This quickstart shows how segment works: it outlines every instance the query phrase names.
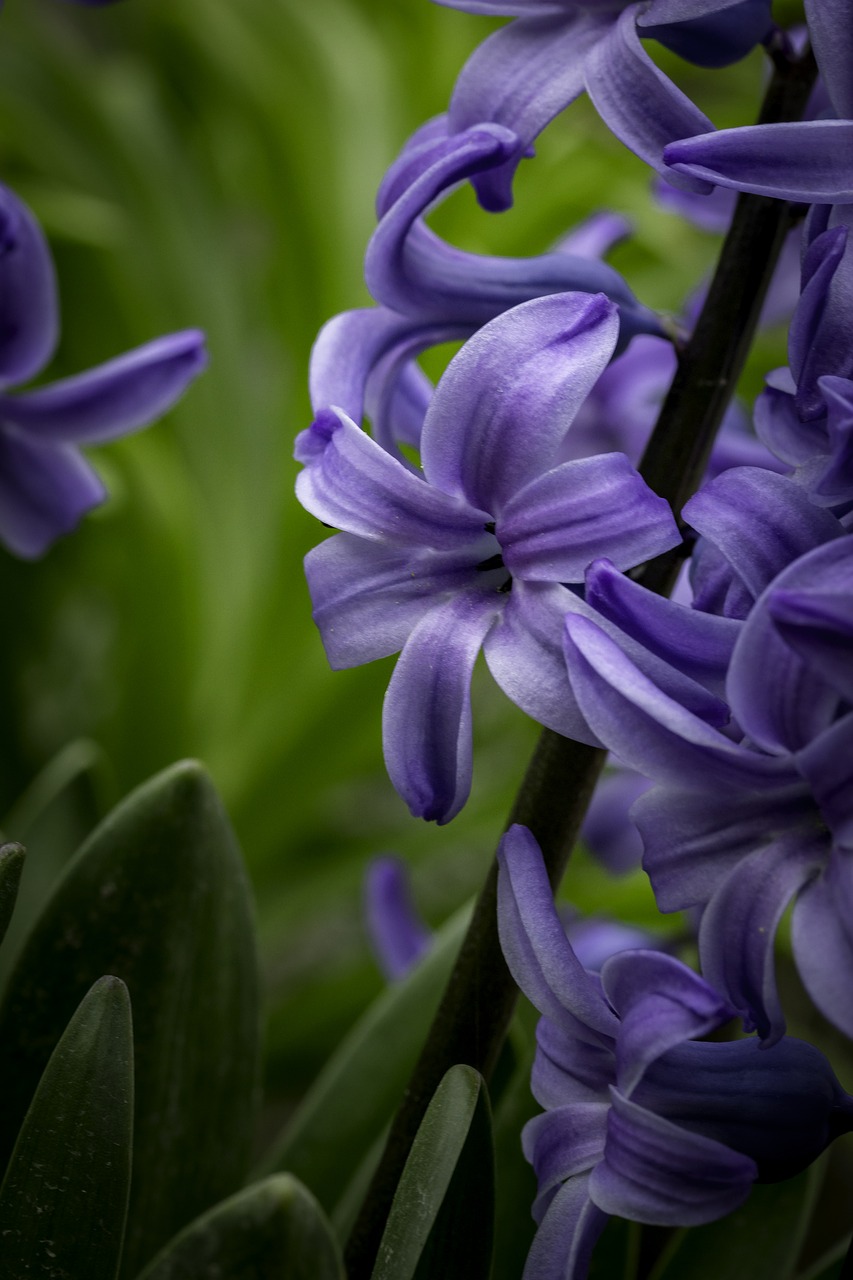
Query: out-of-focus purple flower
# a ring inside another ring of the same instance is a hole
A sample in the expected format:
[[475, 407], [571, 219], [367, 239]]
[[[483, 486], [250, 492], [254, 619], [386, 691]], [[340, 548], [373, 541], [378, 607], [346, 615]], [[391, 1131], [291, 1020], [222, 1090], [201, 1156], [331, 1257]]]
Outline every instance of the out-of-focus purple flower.
[[0, 540], [20, 557], [40, 557], [57, 538], [73, 529], [86, 512], [106, 497], [100, 480], [77, 446], [113, 440], [145, 426], [168, 410], [206, 363], [203, 334], [193, 329], [160, 338], [88, 372], [12, 396], [8, 389], [33, 378], [50, 359], [58, 337], [58, 308], [54, 270], [46, 240], [31, 212], [8, 188], [0, 187]]
[[781, 1037], [785, 1024], [775, 985], [773, 946], [777, 925], [794, 897], [793, 950], [802, 978], [817, 1006], [848, 1035], [853, 1034], [849, 989], [853, 980], [853, 809], [853, 611], [853, 544], [835, 517], [813, 505], [799, 486], [771, 473], [728, 472], [689, 501], [683, 514], [718, 551], [711, 573], [700, 573], [697, 601], [728, 612], [721, 617], [650, 599], [652, 594], [595, 565], [588, 578], [587, 598], [610, 622], [713, 689], [722, 679], [732, 719], [723, 731], [704, 723], [646, 677], [613, 640], [586, 618], [567, 618], [567, 659], [576, 698], [591, 727], [620, 758], [662, 784], [640, 799], [631, 811], [645, 841], [644, 861], [662, 911], [704, 905], [699, 942], [704, 973], [769, 1044]]
[[329, 321], [320, 332], [311, 357], [310, 388], [314, 413], [334, 405], [360, 423], [366, 397], [375, 437], [392, 452], [399, 441], [417, 444], [432, 387], [413, 361], [431, 345], [468, 338], [483, 324], [524, 301], [566, 291], [603, 292], [620, 306], [620, 348], [637, 332], [662, 333], [660, 318], [639, 303], [620, 275], [600, 258], [627, 230], [624, 220], [606, 212], [595, 216], [550, 252], [527, 258], [505, 258], [461, 252], [433, 233], [423, 221], [427, 210], [461, 180], [499, 165], [515, 144], [514, 135], [499, 126], [478, 126], [448, 138], [444, 116], [418, 129], [387, 174], [377, 200], [379, 223], [368, 247], [365, 268], [368, 287], [382, 306], [345, 312]]
[[612, 355], [619, 327], [616, 306], [602, 295], [564, 294], [534, 300], [503, 314], [475, 334], [451, 363], [432, 398], [421, 436], [422, 475], [414, 473], [358, 428], [342, 411], [326, 411], [297, 439], [296, 456], [305, 464], [296, 491], [306, 509], [342, 532], [307, 554], [306, 573], [327, 656], [334, 667], [349, 667], [402, 651], [386, 695], [383, 718], [385, 760], [392, 782], [416, 815], [446, 823], [467, 799], [471, 775], [470, 676], [481, 646], [496, 683], [529, 715], [561, 733], [590, 740], [583, 718], [577, 715], [559, 645], [562, 614], [583, 604], [565, 583], [579, 583], [592, 556], [604, 548], [626, 569], [676, 544], [679, 537], [668, 505], [652, 493], [621, 454], [556, 464], [556, 455], [575, 414]]
[[[656, 66], [644, 50], [640, 36], [656, 39], [684, 57], [706, 66], [721, 66], [738, 59], [769, 34], [772, 24], [769, 0], [653, 0], [649, 3], [590, 3], [561, 0], [543, 4], [540, 0], [443, 0], [455, 8], [515, 18], [476, 49], [458, 78], [450, 106], [450, 129], [460, 131], [485, 121], [505, 126], [517, 136], [518, 144], [502, 166], [472, 179], [482, 205], [491, 210], [506, 209], [512, 202], [512, 180], [516, 167], [542, 129], [586, 89], [600, 114], [615, 135], [655, 168], [663, 169], [662, 154], [667, 142], [713, 130], [713, 125]], [[670, 174], [670, 180], [695, 190], [708, 190], [708, 184]]]
[[425, 954], [432, 942], [432, 934], [418, 914], [412, 899], [410, 882], [406, 865], [398, 858], [386, 855], [372, 859], [368, 866], [364, 883], [364, 908], [366, 925], [374, 953], [387, 980], [397, 981], [403, 978]]
[[533, 1094], [546, 1111], [526, 1125], [522, 1143], [538, 1177], [539, 1193], [532, 1212], [540, 1225], [524, 1270], [524, 1280], [584, 1280], [592, 1250], [610, 1214], [648, 1224], [686, 1227], [714, 1221], [742, 1204], [754, 1181], [787, 1178], [812, 1163], [835, 1137], [853, 1128], [853, 1099], [844, 1093], [822, 1053], [805, 1043], [788, 1037], [766, 1051], [753, 1039], [724, 1042], [696, 1041], [730, 1020], [732, 1009], [706, 982], [671, 956], [645, 951], [620, 952], [605, 963], [600, 978], [584, 970], [558, 919], [539, 847], [527, 829], [516, 826], [506, 833], [499, 852], [498, 923], [505, 957], [517, 983], [541, 1013], [532, 1081]]
[[712, 132], [697, 129], [697, 136], [673, 141], [664, 150], [664, 160], [675, 174], [743, 191], [810, 204], [846, 204], [853, 201], [853, 28], [853, 0], [806, 0], [805, 9], [810, 37], [830, 107], [827, 118], [807, 119], [799, 122], [752, 125]]
[[580, 831], [581, 838], [607, 869], [615, 874], [624, 874], [638, 867], [642, 857], [642, 840], [628, 813], [634, 803], [653, 783], [635, 770], [616, 765], [606, 772], [597, 786]]

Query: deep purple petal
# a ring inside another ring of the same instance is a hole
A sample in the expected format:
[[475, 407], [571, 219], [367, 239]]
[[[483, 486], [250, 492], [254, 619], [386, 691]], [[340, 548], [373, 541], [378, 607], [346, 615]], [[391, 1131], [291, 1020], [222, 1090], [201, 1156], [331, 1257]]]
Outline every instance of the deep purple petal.
[[853, 120], [821, 120], [746, 126], [688, 137], [670, 143], [664, 153], [664, 161], [676, 174], [742, 191], [803, 203], [844, 204], [853, 200]]
[[826, 447], [825, 435], [816, 423], [804, 424], [797, 413], [795, 399], [796, 386], [788, 369], [779, 369], [768, 375], [766, 388], [757, 398], [754, 415], [755, 428], [759, 437], [775, 456], [795, 467], [809, 460], [817, 453], [824, 452]]
[[853, 62], [853, 14], [849, 0], [805, 0], [805, 9], [811, 41], [820, 72], [836, 114], [843, 119], [853, 117], [853, 78], [849, 72]]
[[[340, 412], [322, 411], [311, 427], [299, 434], [294, 455], [306, 465], [296, 480], [296, 493], [303, 507], [325, 523], [361, 537], [389, 541], [394, 545], [454, 550], [466, 545], [476, 548], [491, 517], [488, 513], [475, 510], [462, 498], [453, 497], [414, 474]], [[473, 565], [480, 558], [474, 551]]]
[[337, 534], [312, 549], [305, 558], [305, 570], [313, 605], [313, 618], [320, 631], [328, 661], [335, 670], [355, 666], [397, 653], [422, 617], [450, 594], [476, 585], [478, 576], [471, 566], [470, 554], [449, 552], [409, 552], [347, 534]]
[[[853, 852], [853, 712], [849, 712], [797, 754], [797, 767], [809, 783], [823, 819], [832, 834], [835, 844]], [[848, 668], [853, 658], [853, 645], [848, 650]]]
[[707, 1223], [725, 1215], [744, 1202], [758, 1173], [753, 1160], [715, 1141], [685, 1129], [629, 1101], [613, 1089], [604, 1160], [592, 1171], [589, 1194], [602, 1211], [652, 1225], [689, 1227]]
[[584, 58], [613, 20], [610, 14], [598, 15], [573, 9], [548, 16], [520, 18], [492, 34], [476, 48], [457, 79], [449, 110], [450, 127], [457, 132], [487, 120], [510, 128], [519, 138], [520, 147], [507, 163], [474, 181], [480, 203], [492, 212], [508, 208], [512, 202], [512, 180], [518, 161], [543, 128], [583, 91]]
[[422, 438], [422, 460], [425, 473], [431, 483], [499, 517], [506, 501], [525, 484], [551, 467], [558, 448], [577, 411], [613, 353], [618, 331], [617, 309], [603, 294], [568, 293], [535, 299], [501, 315], [474, 335], [452, 361], [438, 386], [424, 426]]
[[589, 1198], [587, 1176], [581, 1175], [571, 1179], [557, 1192], [542, 1219], [525, 1264], [522, 1280], [583, 1280], [587, 1277], [593, 1249], [607, 1223], [607, 1215], [595, 1206]]
[[839, 579], [835, 590], [818, 590], [782, 588], [772, 591], [767, 600], [768, 611], [784, 641], [826, 680], [849, 702], [853, 703], [853, 598], [849, 593], [851, 584]]
[[853, 1002], [850, 997], [853, 984], [853, 862], [849, 850], [832, 850], [824, 873], [803, 889], [793, 910], [792, 939], [795, 959], [805, 986], [818, 1008], [849, 1037], [853, 1037]]
[[[540, 1203], [550, 1199], [554, 1189], [569, 1178], [586, 1172], [594, 1166], [604, 1153], [609, 1099], [607, 1101], [569, 1104], [550, 1110], [534, 1118], [525, 1125], [522, 1135], [522, 1143], [525, 1157], [533, 1166], [537, 1178]], [[541, 1217], [534, 1204], [534, 1217]]]
[[607, 1102], [609, 1086], [615, 1081], [615, 1043], [612, 1037], [595, 1033], [564, 1010], [558, 1024], [547, 1016], [541, 1018], [536, 1028], [537, 1048], [531, 1075], [531, 1091], [535, 1099], [547, 1109], [578, 1103]]
[[451, 820], [467, 802], [472, 773], [470, 682], [475, 659], [501, 605], [501, 597], [493, 593], [484, 594], [469, 590], [435, 606], [414, 628], [400, 656], [386, 692], [383, 709], [383, 742], [386, 767], [393, 784], [414, 815], [442, 824]]
[[597, 786], [581, 827], [580, 835], [596, 858], [613, 874], [622, 874], [637, 868], [642, 854], [642, 842], [635, 825], [629, 816], [629, 810], [636, 800], [650, 788], [649, 780], [634, 770], [617, 767], [604, 774]]
[[46, 238], [29, 209], [6, 187], [0, 186], [0, 385], [7, 386], [26, 381], [41, 370], [53, 353], [58, 335], [58, 303], [54, 268]]
[[566, 622], [568, 668], [577, 701], [592, 729], [624, 762], [655, 779], [683, 786], [715, 786], [729, 790], [751, 787], [757, 790], [773, 789], [786, 774], [786, 761], [746, 750], [731, 741], [658, 688], [599, 627], [579, 615], [568, 614]]
[[399, 859], [388, 855], [372, 859], [368, 866], [364, 883], [364, 907], [365, 919], [373, 949], [385, 977], [390, 981], [400, 980], [409, 972], [430, 947], [433, 937], [419, 916], [413, 903], [407, 865]]
[[853, 380], [832, 376], [824, 376], [819, 379], [818, 389], [827, 411], [826, 432], [827, 436], [826, 465], [815, 480], [814, 492], [820, 498], [826, 498], [835, 501], [849, 501], [853, 495]]
[[105, 490], [97, 475], [87, 461], [73, 446], [42, 444], [5, 429], [0, 431], [0, 540], [17, 555], [29, 560], [41, 556], [55, 540], [75, 528], [84, 514], [104, 500]]
[[652, 492], [623, 454], [615, 453], [567, 462], [535, 478], [507, 500], [495, 530], [506, 565], [512, 576], [536, 581], [582, 582], [586, 567], [597, 554], [608, 555], [619, 568], [630, 568], [679, 544], [680, 535], [668, 503]]
[[597, 1032], [612, 1035], [616, 1029], [616, 1020], [603, 997], [599, 982], [581, 966], [574, 953], [554, 904], [552, 891], [538, 844], [527, 828], [515, 824], [505, 834], [499, 847], [498, 924], [503, 953], [515, 980], [534, 1005], [559, 1025], [566, 1011], [572, 1015], [570, 1030], [576, 1019]]
[[775, 1044], [785, 1032], [785, 1022], [776, 987], [774, 959], [775, 932], [789, 903], [804, 884], [818, 872], [826, 857], [826, 840], [803, 827], [763, 845], [741, 861], [716, 892], [703, 914], [699, 937], [702, 968], [709, 982], [728, 997], [749, 1030], [756, 1029], [764, 1042]]
[[675, 140], [713, 130], [713, 124], [655, 65], [643, 47], [636, 30], [636, 21], [641, 5], [628, 5], [615, 24], [588, 54], [585, 63], [586, 87], [596, 109], [613, 133], [636, 154], [675, 185], [699, 192], [709, 190], [708, 184], [691, 177], [683, 178], [665, 170], [663, 158], [664, 147]]
[[619, 953], [604, 964], [602, 971], [602, 983], [605, 993], [621, 1020], [616, 1046], [617, 1084], [623, 1095], [629, 1098], [651, 1064], [675, 1045], [707, 1034], [730, 1019], [732, 1011], [724, 999], [695, 973], [673, 957], [658, 952], [641, 950]]
[[684, 4], [682, 0], [653, 0], [637, 18], [637, 24], [644, 35], [655, 38], [681, 57], [704, 67], [722, 67], [738, 60], [769, 35], [773, 26], [770, 0], [739, 0], [735, 3]]
[[187, 330], [157, 339], [87, 372], [16, 397], [0, 396], [0, 419], [16, 424], [40, 440], [70, 444], [94, 444], [112, 440], [146, 426], [168, 410], [207, 363], [203, 334], [197, 330]]

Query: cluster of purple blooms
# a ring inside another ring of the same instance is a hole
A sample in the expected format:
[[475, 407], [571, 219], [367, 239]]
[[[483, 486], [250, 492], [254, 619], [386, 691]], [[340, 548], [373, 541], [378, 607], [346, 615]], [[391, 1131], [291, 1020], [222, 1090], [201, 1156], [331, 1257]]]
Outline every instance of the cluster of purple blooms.
[[[853, 9], [852, 0], [806, 0], [807, 31], [779, 31], [765, 0], [445, 0], [451, 7], [513, 19], [479, 46], [461, 73], [448, 111], [411, 138], [381, 184], [365, 276], [377, 306], [336, 316], [319, 335], [310, 369], [315, 422], [297, 438], [300, 502], [336, 532], [305, 559], [315, 616], [331, 665], [345, 668], [400, 652], [384, 703], [383, 736], [388, 775], [414, 815], [446, 823], [465, 805], [472, 774], [470, 675], [480, 649], [498, 686], [525, 712], [555, 732], [610, 751], [619, 768], [606, 785], [630, 796], [648, 873], [661, 911], [693, 910], [703, 977], [648, 945], [583, 967], [555, 908], [539, 849], [525, 828], [512, 828], [501, 845], [499, 918], [502, 946], [516, 982], [542, 1014], [532, 1089], [545, 1111], [525, 1131], [524, 1148], [538, 1175], [537, 1233], [525, 1280], [580, 1280], [608, 1214], [671, 1227], [711, 1222], [742, 1203], [754, 1181], [791, 1177], [853, 1125], [853, 1106], [820, 1051], [789, 1036], [775, 978], [774, 941], [792, 902], [792, 950], [803, 983], [825, 1018], [853, 1037], [853, 671], [853, 443]], [[728, 217], [738, 190], [797, 203], [803, 215], [783, 256], [767, 307], [789, 311], [789, 367], [769, 374], [750, 429], [737, 405], [728, 412], [701, 489], [675, 514], [634, 469], [677, 362], [665, 327], [603, 259], [627, 228], [617, 215], [599, 213], [543, 255], [507, 260], [457, 251], [426, 226], [425, 213], [454, 185], [468, 179], [488, 211], [510, 206], [514, 172], [545, 125], [584, 91], [613, 133], [658, 172], [662, 200], [711, 226]], [[819, 75], [803, 120], [718, 130], [649, 57], [648, 38], [701, 67], [726, 66], [762, 43], [780, 64], [814, 53]], [[398, 976], [428, 945], [391, 866], [373, 873], [370, 918], [390, 975]], [[683, 543], [676, 514], [688, 528], [690, 564], [671, 600], [653, 593], [626, 572]], [[434, 388], [416, 362], [426, 348], [453, 340], [464, 344]], [[738, 1017], [744, 1030], [728, 1041], [701, 1039]]]

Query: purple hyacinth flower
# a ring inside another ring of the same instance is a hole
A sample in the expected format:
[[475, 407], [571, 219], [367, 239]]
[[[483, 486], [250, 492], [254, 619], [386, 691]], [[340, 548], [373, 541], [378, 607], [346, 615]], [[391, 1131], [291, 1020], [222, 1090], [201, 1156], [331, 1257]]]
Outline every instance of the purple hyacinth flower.
[[642, 857], [642, 840], [629, 815], [632, 805], [653, 784], [637, 771], [616, 764], [606, 772], [598, 784], [583, 822], [580, 833], [582, 839], [597, 859], [613, 874], [623, 874], [638, 868]]
[[[512, 201], [512, 179], [518, 163], [545, 126], [586, 89], [607, 125], [624, 143], [655, 167], [662, 168], [662, 151], [667, 142], [714, 129], [711, 123], [654, 64], [641, 45], [640, 35], [660, 41], [683, 56], [705, 65], [723, 65], [744, 55], [772, 29], [768, 0], [653, 0], [649, 3], [612, 3], [528, 0], [445, 0], [453, 7], [516, 19], [486, 39], [469, 60], [458, 78], [450, 106], [450, 126], [455, 132], [486, 121], [505, 126], [518, 136], [519, 145], [500, 168], [472, 179], [482, 205], [491, 210], [507, 209]], [[670, 175], [672, 180], [693, 190], [708, 190], [708, 184]]]
[[0, 187], [0, 541], [24, 559], [41, 556], [59, 536], [71, 531], [87, 511], [105, 499], [102, 483], [77, 446], [110, 441], [143, 427], [169, 409], [206, 363], [203, 334], [193, 329], [156, 340], [88, 372], [27, 392], [10, 396], [9, 389], [34, 377], [50, 359], [58, 337], [58, 308], [54, 270], [46, 240], [31, 212], [8, 188]]
[[499, 852], [498, 920], [502, 946], [509, 967], [522, 990], [541, 1013], [531, 1087], [545, 1112], [526, 1124], [523, 1147], [537, 1174], [539, 1193], [532, 1211], [539, 1224], [522, 1280], [585, 1280], [593, 1247], [610, 1214], [652, 1225], [694, 1226], [725, 1216], [744, 1201], [754, 1181], [790, 1177], [817, 1158], [833, 1138], [853, 1128], [853, 1101], [841, 1088], [823, 1054], [806, 1043], [789, 1038], [764, 1051], [754, 1039], [725, 1042], [697, 1041], [729, 1020], [733, 1011], [711, 986], [673, 957], [648, 951], [625, 951], [606, 961], [599, 978], [584, 969], [560, 925], [540, 850], [529, 830], [516, 825], [504, 837]]
[[853, 201], [853, 76], [849, 73], [853, 60], [853, 0], [805, 0], [809, 33], [822, 79], [822, 89], [830, 103], [829, 118], [808, 119], [797, 122], [747, 126], [710, 133], [698, 129], [697, 136], [674, 141], [664, 150], [664, 159], [674, 174], [743, 191], [810, 204], [846, 204]]
[[382, 856], [372, 859], [368, 866], [364, 883], [364, 903], [365, 919], [370, 940], [382, 972], [388, 981], [399, 981], [413, 968], [431, 946], [432, 935], [415, 908], [406, 864], [396, 857]]
[[[567, 660], [577, 700], [592, 728], [612, 750], [660, 784], [639, 800], [632, 811], [645, 843], [644, 863], [662, 911], [704, 906], [700, 935], [702, 970], [768, 1044], [778, 1040], [785, 1026], [775, 984], [773, 946], [777, 925], [794, 898], [793, 952], [805, 985], [820, 1010], [847, 1034], [853, 1034], [849, 989], [853, 976], [853, 940], [849, 928], [853, 899], [851, 860], [853, 775], [853, 613], [853, 546], [838, 521], [809, 502], [802, 488], [775, 475], [744, 478], [732, 471], [692, 499], [684, 516], [714, 540], [730, 566], [729, 600], [735, 577], [740, 582], [738, 617], [717, 618], [667, 603], [663, 607], [635, 599], [640, 588], [611, 589], [604, 616], [623, 627], [633, 644], [640, 640], [695, 677], [705, 627], [708, 641], [707, 674], [723, 667], [731, 723], [725, 732], [707, 725], [643, 674], [613, 638], [587, 618], [567, 618]], [[734, 634], [734, 641], [716, 633], [722, 623]], [[665, 624], [653, 640], [653, 615]], [[600, 593], [593, 589], [589, 602], [600, 605]]]
[[621, 454], [557, 463], [558, 448], [581, 404], [612, 355], [618, 332], [617, 308], [604, 295], [564, 294], [534, 300], [503, 314], [475, 334], [451, 363], [432, 398], [421, 435], [422, 474], [413, 472], [363, 432], [341, 411], [325, 411], [297, 440], [296, 457], [306, 465], [296, 484], [299, 501], [320, 520], [343, 531], [307, 554], [306, 569], [316, 620], [331, 664], [340, 669], [402, 651], [386, 695], [383, 718], [385, 760], [392, 781], [415, 815], [446, 823], [466, 802], [471, 775], [470, 675], [480, 647], [502, 690], [533, 718], [570, 737], [591, 738], [570, 692], [559, 645], [562, 614], [582, 602], [564, 583], [579, 583], [592, 556], [604, 546], [622, 567], [629, 567], [676, 544], [678, 535], [669, 507], [652, 493]]

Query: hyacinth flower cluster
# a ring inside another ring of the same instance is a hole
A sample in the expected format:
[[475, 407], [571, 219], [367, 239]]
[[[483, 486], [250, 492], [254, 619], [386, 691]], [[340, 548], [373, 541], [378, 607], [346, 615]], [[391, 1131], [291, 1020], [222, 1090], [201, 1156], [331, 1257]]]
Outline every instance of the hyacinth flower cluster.
[[[364, 274], [377, 306], [336, 316], [319, 335], [310, 367], [315, 423], [297, 439], [302, 505], [338, 531], [305, 559], [315, 618], [332, 666], [348, 667], [402, 650], [384, 702], [383, 739], [389, 777], [415, 816], [447, 822], [461, 810], [472, 780], [470, 673], [480, 647], [498, 685], [549, 732], [611, 752], [611, 763], [582, 831], [617, 872], [641, 860], [661, 912], [685, 911], [696, 930], [701, 976], [650, 943], [622, 941], [584, 967], [551, 897], [560, 858], [546, 865], [531, 832], [514, 826], [501, 845], [497, 927], [512, 977], [542, 1014], [532, 1092], [546, 1111], [526, 1128], [523, 1147], [538, 1176], [537, 1231], [525, 1280], [581, 1280], [609, 1215], [666, 1227], [711, 1223], [744, 1203], [754, 1182], [791, 1178], [851, 1126], [852, 1103], [819, 1050], [786, 1034], [786, 1001], [776, 981], [777, 933], [792, 903], [791, 950], [805, 988], [824, 1017], [852, 1038], [853, 921], [853, 557], [848, 540], [853, 502], [853, 297], [849, 121], [853, 87], [853, 4], [806, 4], [807, 30], [780, 31], [766, 2], [563, 3], [559, 0], [456, 0], [447, 7], [511, 19], [477, 48], [460, 74], [448, 110], [412, 136], [382, 182]], [[796, 203], [776, 217], [778, 266], [762, 312], [767, 323], [788, 323], [788, 368], [771, 371], [753, 410], [723, 402], [686, 489], [671, 508], [641, 479], [643, 448], [679, 413], [676, 391], [689, 366], [691, 330], [704, 334], [720, 295], [699, 286], [675, 323], [650, 313], [603, 259], [628, 230], [617, 215], [601, 212], [540, 257], [497, 259], [454, 250], [426, 225], [426, 213], [460, 181], [469, 181], [487, 212], [510, 207], [514, 174], [544, 127], [584, 91], [611, 132], [651, 167], [661, 204], [717, 231], [760, 206], [734, 203], [737, 191]], [[762, 123], [720, 131], [653, 60], [651, 40], [701, 68], [724, 67], [764, 44], [790, 97], [770, 95]], [[373, 870], [365, 903], [384, 972], [398, 978], [424, 953], [429, 941], [393, 863]], [[464, 343], [435, 387], [419, 368], [418, 355], [447, 340]], [[647, 564], [678, 547], [684, 571], [647, 575]]]

